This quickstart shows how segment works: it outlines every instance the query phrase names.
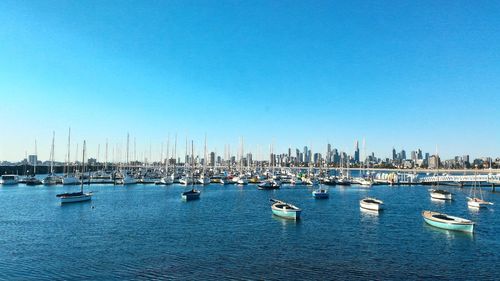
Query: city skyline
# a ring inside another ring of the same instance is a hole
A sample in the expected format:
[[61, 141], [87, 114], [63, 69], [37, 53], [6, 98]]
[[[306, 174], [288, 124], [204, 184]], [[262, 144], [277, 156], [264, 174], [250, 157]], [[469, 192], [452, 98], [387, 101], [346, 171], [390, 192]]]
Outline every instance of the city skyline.
[[205, 3], [178, 1], [148, 3], [41, 1], [1, 1], [0, 6], [0, 82], [2, 133], [0, 140], [0, 160], [17, 161], [34, 152], [34, 140], [38, 140], [38, 155], [44, 159], [49, 156], [52, 131], [56, 132], [56, 159], [64, 160], [68, 126], [73, 127], [73, 144], [87, 140], [90, 153], [97, 154], [97, 145], [125, 143], [127, 131], [136, 138], [138, 148], [148, 151], [150, 143], [158, 153], [170, 132], [171, 139], [178, 132], [181, 151], [185, 137], [196, 140], [199, 150], [207, 133], [210, 148], [222, 153], [225, 143], [237, 150], [240, 136], [244, 138], [246, 151], [267, 155], [270, 143], [280, 152], [292, 147], [310, 146], [314, 151], [325, 152], [327, 143], [351, 154], [356, 140], [366, 139], [368, 151], [385, 158], [391, 156], [392, 147], [409, 151], [419, 148], [434, 154], [437, 145], [443, 160], [468, 153], [472, 158], [500, 156], [500, 102], [498, 97], [500, 68], [496, 52], [500, 47], [498, 3], [473, 4], [460, 1], [452, 3], [357, 3], [303, 2], [281, 3], [257, 2], [250, 4], [229, 2]]
[[[326, 143], [315, 148], [309, 145], [289, 145], [286, 149], [277, 150], [274, 144], [260, 144], [252, 147], [248, 147], [244, 138], [240, 137], [237, 142], [218, 147], [207, 145], [207, 154], [214, 153], [218, 157], [228, 160], [232, 157], [241, 158], [251, 154], [254, 160], [261, 161], [269, 161], [271, 153], [275, 155], [284, 155], [289, 154], [295, 157], [296, 153], [301, 155], [302, 163], [316, 162], [315, 156], [319, 153], [323, 160], [332, 156], [333, 151], [338, 154], [343, 153], [354, 163], [364, 162], [364, 159], [374, 157], [383, 161], [387, 159], [400, 161], [407, 160], [426, 159], [430, 156], [438, 154], [442, 161], [466, 156], [472, 160], [476, 159], [491, 158], [493, 161], [499, 157], [495, 155], [472, 155], [467, 152], [453, 154], [449, 156], [441, 154], [437, 146], [433, 151], [420, 148], [393, 147], [389, 150], [378, 153], [364, 146], [367, 141], [363, 138], [361, 146], [359, 140], [355, 140], [352, 147], [345, 150], [338, 147], [333, 143]], [[159, 162], [167, 158], [167, 148], [169, 158], [183, 159], [186, 154], [191, 156], [191, 143], [193, 143], [194, 155], [200, 158], [204, 158], [204, 141], [190, 139], [186, 136], [170, 135], [162, 142], [138, 146], [136, 138], [128, 133], [129, 139], [128, 161], [150, 162]], [[105, 162], [105, 157], [109, 163], [127, 162], [127, 136], [124, 141], [112, 143], [108, 140], [103, 143], [92, 145], [87, 144], [86, 157], [96, 159], [100, 162]], [[37, 160], [43, 162], [50, 161], [50, 155], [52, 139], [49, 144], [48, 154], [39, 154], [39, 141], [34, 141], [32, 150], [27, 150], [17, 159], [0, 159], [0, 162], [4, 161], [15, 163], [21, 161], [29, 156], [37, 155]], [[68, 158], [68, 131], [63, 143], [54, 143], [54, 162], [65, 162]], [[75, 140], [72, 132], [69, 146], [70, 162], [80, 161], [82, 151], [81, 142]], [[174, 149], [177, 157], [173, 157]], [[177, 144], [174, 143], [177, 136]], [[240, 154], [243, 148], [243, 156]], [[186, 142], [188, 151], [186, 153]]]

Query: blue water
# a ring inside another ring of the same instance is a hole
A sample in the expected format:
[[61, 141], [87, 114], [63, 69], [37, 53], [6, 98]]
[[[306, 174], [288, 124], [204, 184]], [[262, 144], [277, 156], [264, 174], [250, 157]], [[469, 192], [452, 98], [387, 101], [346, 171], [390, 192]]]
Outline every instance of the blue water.
[[[447, 203], [437, 203], [430, 200], [426, 186], [398, 187], [376, 186], [370, 189], [330, 187], [330, 199], [316, 200], [312, 198], [310, 188], [285, 186], [275, 191], [261, 191], [251, 184], [245, 187], [213, 185], [202, 187], [201, 200], [184, 203], [179, 196], [184, 187], [144, 185], [128, 186], [91, 186], [85, 188], [96, 192], [92, 201], [61, 206], [55, 195], [60, 192], [78, 189], [78, 187], [30, 187], [19, 185], [0, 187], [0, 280], [96, 280], [207, 279], [266, 280], [298, 279], [319, 280], [344, 279], [358, 280], [389, 279], [409, 280], [438, 279], [448, 280], [499, 279], [500, 249], [500, 215], [497, 211], [500, 206], [499, 194], [487, 192], [486, 197], [497, 204], [479, 212], [469, 210], [466, 205], [466, 191], [450, 187], [455, 194], [455, 201]], [[477, 221], [475, 235], [445, 231], [426, 225], [421, 217], [421, 210], [435, 210]], [[272, 216], [269, 198], [276, 198], [290, 202], [304, 209], [300, 222], [288, 221]], [[359, 200], [369, 194], [385, 201], [386, 209], [378, 215], [360, 211]]]

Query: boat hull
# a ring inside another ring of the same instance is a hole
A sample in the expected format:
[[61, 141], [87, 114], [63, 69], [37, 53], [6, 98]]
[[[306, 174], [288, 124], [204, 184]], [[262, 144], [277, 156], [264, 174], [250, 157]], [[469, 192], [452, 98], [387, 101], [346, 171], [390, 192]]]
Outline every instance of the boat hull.
[[301, 211], [290, 211], [278, 210], [273, 208], [272, 211], [274, 215], [287, 219], [297, 220], [300, 219]]
[[474, 229], [474, 223], [469, 220], [464, 219], [457, 217], [447, 215], [429, 211], [423, 211], [422, 214], [425, 222], [430, 225], [438, 228], [455, 231], [467, 232], [472, 233]]
[[382, 204], [372, 203], [361, 200], [360, 203], [360, 207], [367, 210], [375, 211], [379, 211], [383, 209]]
[[329, 198], [329, 193], [325, 192], [319, 192], [313, 191], [312, 194], [315, 199], [325, 199]]
[[200, 198], [200, 192], [186, 192], [181, 195], [183, 196], [181, 196], [184, 201], [188, 201], [197, 200]]
[[451, 194], [432, 193], [430, 194], [431, 198], [441, 200], [451, 200], [452, 198]]
[[486, 208], [488, 204], [489, 206], [490, 204], [491, 203], [483, 201], [479, 201], [469, 200], [467, 203], [468, 207], [471, 208]]
[[462, 225], [464, 224], [453, 224], [438, 222], [430, 219], [424, 218], [425, 222], [430, 225], [435, 227], [449, 230], [467, 232], [473, 232], [474, 225], [472, 224]]
[[79, 202], [90, 201], [92, 197], [92, 195], [90, 194], [81, 194], [83, 195], [73, 196], [61, 197], [61, 203], [74, 203]]
[[63, 179], [63, 185], [77, 185], [81, 184], [80, 180], [75, 177], [66, 177], [64, 178]]

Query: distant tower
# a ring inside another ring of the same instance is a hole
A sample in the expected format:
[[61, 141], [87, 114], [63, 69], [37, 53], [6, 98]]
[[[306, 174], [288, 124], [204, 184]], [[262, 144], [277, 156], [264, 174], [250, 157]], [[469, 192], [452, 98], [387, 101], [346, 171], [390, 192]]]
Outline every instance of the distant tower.
[[357, 139], [355, 142], [354, 160], [355, 163], [359, 163], [360, 162], [360, 158], [359, 143]]

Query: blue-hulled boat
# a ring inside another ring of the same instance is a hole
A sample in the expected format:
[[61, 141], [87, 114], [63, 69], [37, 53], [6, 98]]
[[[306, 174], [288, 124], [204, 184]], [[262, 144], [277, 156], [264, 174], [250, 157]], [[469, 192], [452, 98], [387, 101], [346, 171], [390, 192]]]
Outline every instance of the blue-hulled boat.
[[271, 207], [271, 208], [274, 215], [278, 216], [283, 218], [296, 220], [300, 219], [301, 209], [293, 205], [279, 200], [271, 199], [269, 200], [273, 203]]
[[[196, 200], [200, 198], [201, 191], [195, 189], [194, 186], [195, 181], [194, 178], [194, 172], [192, 169], [190, 172], [190, 177], [188, 172], [186, 175], [185, 180], [185, 185], [189, 185], [188, 184], [192, 185], [192, 189], [188, 191], [182, 192], [181, 196], [184, 201], [187, 201]], [[194, 156], [193, 158], [194, 153], [194, 149], [193, 140], [191, 143], [191, 156], [192, 154], [191, 161], [191, 167], [194, 167]], [[187, 141], [186, 144], [187, 146]]]
[[465, 219], [436, 212], [428, 211], [422, 211], [422, 215], [426, 223], [435, 227], [441, 228], [449, 230], [468, 232], [472, 233], [474, 228], [474, 224], [472, 221]]
[[327, 189], [321, 187], [317, 189], [312, 191], [312, 194], [315, 199], [325, 199], [329, 198], [329, 193]]
[[200, 198], [200, 191], [193, 188], [193, 189], [182, 193], [182, 199], [186, 201], [196, 200]]

